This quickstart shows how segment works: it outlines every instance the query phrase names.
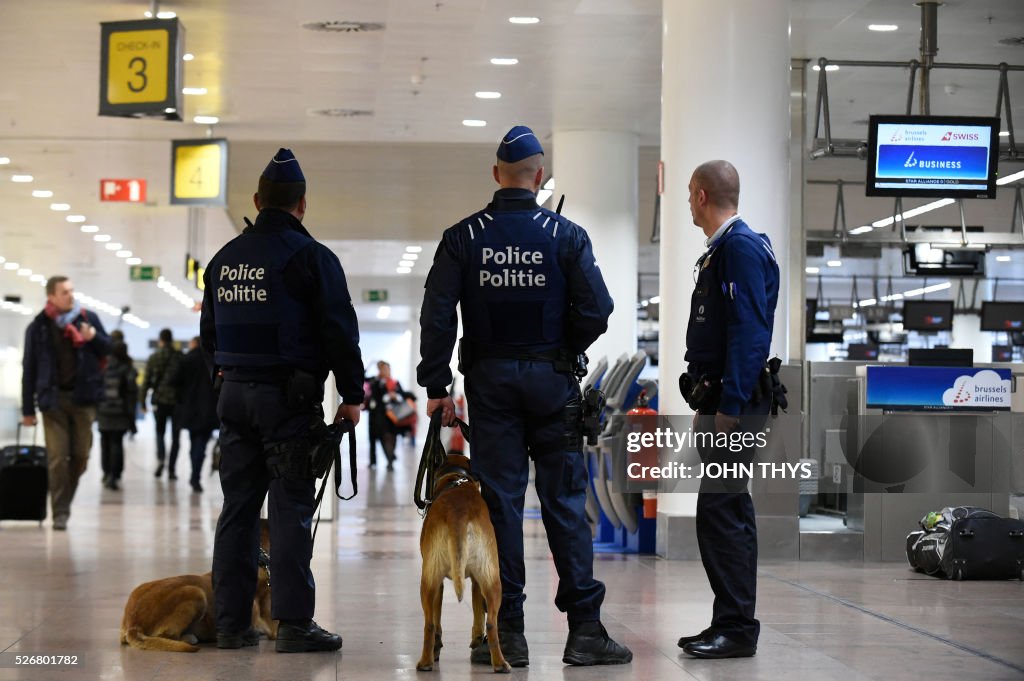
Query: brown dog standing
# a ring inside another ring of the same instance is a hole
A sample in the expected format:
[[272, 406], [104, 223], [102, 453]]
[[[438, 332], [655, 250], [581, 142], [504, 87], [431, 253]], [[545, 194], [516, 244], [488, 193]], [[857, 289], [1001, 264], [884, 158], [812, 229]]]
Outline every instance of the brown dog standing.
[[[200, 649], [195, 643], [216, 641], [212, 572], [201, 575], [182, 575], [144, 583], [134, 589], [127, 602], [121, 627], [120, 642], [139, 649], [178, 652], [196, 652]], [[277, 636], [278, 622], [271, 619], [270, 573], [262, 564], [259, 568], [256, 593], [253, 601], [252, 627], [273, 640]], [[266, 521], [261, 521], [261, 545], [265, 552], [269, 550], [269, 533]]]
[[487, 603], [486, 630], [492, 666], [495, 672], [507, 673], [512, 670], [501, 652], [496, 618], [502, 601], [496, 541], [488, 510], [480, 492], [480, 483], [469, 475], [469, 459], [461, 455], [449, 453], [445, 466], [438, 470], [429, 508], [421, 531], [420, 546], [422, 558], [421, 597], [425, 620], [423, 651], [417, 666], [418, 671], [431, 671], [439, 656], [442, 645], [441, 612], [444, 578], [452, 579], [458, 600], [462, 600], [465, 577], [472, 579], [473, 624], [471, 648], [480, 645], [484, 635], [484, 603]]

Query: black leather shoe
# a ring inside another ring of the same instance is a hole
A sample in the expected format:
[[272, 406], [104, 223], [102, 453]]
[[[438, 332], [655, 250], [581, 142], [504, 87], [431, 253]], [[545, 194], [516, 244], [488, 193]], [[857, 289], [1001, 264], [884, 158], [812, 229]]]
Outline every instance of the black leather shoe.
[[571, 628], [563, 655], [563, 662], [570, 665], [579, 666], [625, 664], [632, 661], [632, 652], [626, 647], [616, 642], [609, 637], [603, 625], [598, 621], [581, 623]]
[[304, 623], [280, 623], [276, 643], [276, 651], [282, 653], [335, 651], [341, 648], [343, 642], [341, 636], [324, 630], [311, 619]]
[[684, 648], [687, 644], [707, 640], [705, 639], [713, 638], [714, 634], [710, 629], [706, 629], [696, 635], [688, 636], [684, 636], [679, 639], [677, 644], [679, 648]]
[[154, 477], [159, 478], [162, 476], [164, 469], [164, 464], [161, 462], [155, 472]]
[[737, 643], [720, 634], [716, 634], [709, 639], [687, 644], [683, 648], [686, 653], [698, 658], [715, 659], [755, 656], [756, 646]]
[[250, 627], [249, 629], [241, 632], [228, 633], [217, 631], [217, 647], [223, 649], [236, 649], [251, 646], [257, 646], [260, 636], [258, 631]]
[[178, 479], [176, 474], [172, 469], [169, 473], [168, 478], [170, 480], [175, 481]]
[[[499, 639], [501, 651], [507, 662], [511, 667], [521, 668], [529, 665], [529, 654], [527, 642], [524, 633], [511, 630], [503, 630], [499, 623]], [[471, 663], [491, 666], [491, 660], [488, 641], [486, 635], [480, 644], [471, 651]]]

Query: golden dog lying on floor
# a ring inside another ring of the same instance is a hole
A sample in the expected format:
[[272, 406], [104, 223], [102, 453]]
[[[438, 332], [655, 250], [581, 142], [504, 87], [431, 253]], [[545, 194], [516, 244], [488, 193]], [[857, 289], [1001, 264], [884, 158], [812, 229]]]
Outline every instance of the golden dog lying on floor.
[[[157, 580], [141, 584], [133, 590], [126, 605], [120, 633], [120, 642], [140, 649], [179, 652], [198, 652], [197, 643], [216, 641], [212, 572], [201, 575], [184, 575]], [[252, 613], [252, 626], [270, 639], [276, 639], [278, 622], [271, 619], [270, 573], [262, 555]], [[265, 521], [261, 519], [261, 543], [264, 554], [269, 547], [269, 531]]]
[[420, 546], [422, 558], [421, 597], [425, 620], [423, 650], [416, 669], [420, 671], [431, 671], [440, 654], [442, 645], [441, 612], [444, 578], [452, 579], [457, 598], [462, 601], [464, 581], [467, 576], [472, 580], [473, 623], [471, 649], [481, 645], [484, 634], [484, 604], [486, 600], [486, 631], [492, 666], [495, 672], [509, 673], [511, 668], [501, 652], [497, 624], [501, 595], [496, 539], [487, 507], [480, 493], [480, 484], [469, 472], [469, 459], [459, 454], [448, 454], [445, 465], [436, 472], [432, 499], [421, 531]]

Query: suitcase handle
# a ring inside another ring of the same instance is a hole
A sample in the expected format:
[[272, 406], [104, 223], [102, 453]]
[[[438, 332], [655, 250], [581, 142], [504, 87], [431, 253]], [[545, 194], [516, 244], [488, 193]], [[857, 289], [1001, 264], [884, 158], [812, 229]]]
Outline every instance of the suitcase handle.
[[[20, 442], [21, 432], [23, 425], [20, 419], [17, 424], [16, 433], [16, 446], [20, 448]], [[38, 427], [38, 420], [37, 424], [31, 427], [33, 430], [32, 444], [34, 447], [37, 443]]]

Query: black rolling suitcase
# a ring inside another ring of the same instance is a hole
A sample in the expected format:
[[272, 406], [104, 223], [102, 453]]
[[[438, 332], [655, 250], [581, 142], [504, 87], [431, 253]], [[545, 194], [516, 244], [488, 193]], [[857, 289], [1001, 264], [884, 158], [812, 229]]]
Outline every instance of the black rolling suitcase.
[[982, 516], [955, 520], [950, 528], [948, 544], [942, 556], [942, 571], [954, 580], [975, 579], [1003, 580], [1008, 579], [1024, 579], [1024, 521], [1008, 518]]
[[0, 520], [35, 520], [42, 522], [47, 516], [48, 474], [48, 463], [46, 447], [35, 445], [27, 445], [21, 445], [21, 424], [17, 430], [16, 444], [0, 448]]

